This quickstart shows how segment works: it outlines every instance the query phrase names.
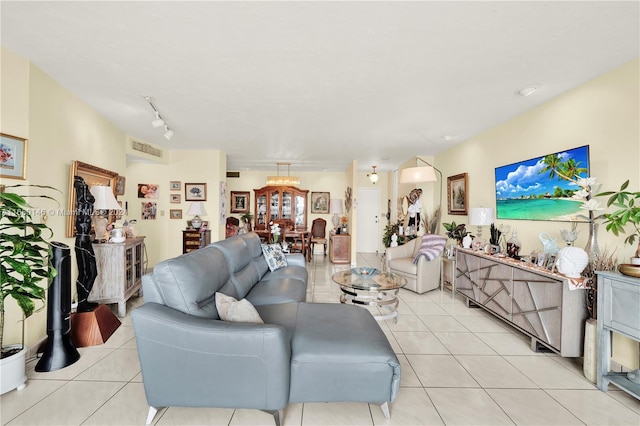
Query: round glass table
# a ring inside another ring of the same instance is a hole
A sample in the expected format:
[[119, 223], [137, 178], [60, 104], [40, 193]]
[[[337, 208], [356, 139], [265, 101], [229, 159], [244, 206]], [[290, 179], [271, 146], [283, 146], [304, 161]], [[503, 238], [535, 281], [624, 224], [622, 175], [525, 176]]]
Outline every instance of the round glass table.
[[[342, 291], [340, 302], [360, 305], [373, 306], [378, 308], [378, 313], [371, 312], [378, 321], [392, 319], [397, 323], [397, 309], [399, 302], [397, 295], [400, 289], [406, 285], [406, 279], [398, 275], [386, 272], [382, 272], [368, 268], [352, 268], [354, 269], [338, 272], [332, 275], [332, 280], [339, 285]], [[369, 272], [364, 274], [355, 272], [361, 269], [365, 269]]]

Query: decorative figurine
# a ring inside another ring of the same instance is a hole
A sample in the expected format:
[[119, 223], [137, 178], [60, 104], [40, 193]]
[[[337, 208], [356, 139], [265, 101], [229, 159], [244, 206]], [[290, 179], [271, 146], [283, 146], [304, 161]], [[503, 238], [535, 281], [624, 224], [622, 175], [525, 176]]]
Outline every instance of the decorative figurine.
[[76, 258], [78, 270], [78, 276], [76, 283], [78, 303], [77, 312], [92, 312], [98, 305], [87, 300], [97, 276], [97, 270], [96, 261], [91, 239], [91, 219], [93, 211], [93, 204], [95, 200], [83, 178], [79, 176], [74, 176], [74, 185], [76, 196], [76, 208], [75, 227], [76, 231], [75, 248]]

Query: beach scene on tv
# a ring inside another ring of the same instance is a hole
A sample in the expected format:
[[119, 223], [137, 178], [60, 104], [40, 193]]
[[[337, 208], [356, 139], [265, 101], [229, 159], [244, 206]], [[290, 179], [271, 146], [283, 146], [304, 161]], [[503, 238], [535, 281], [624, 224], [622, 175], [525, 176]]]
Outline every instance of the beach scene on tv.
[[505, 219], [564, 221], [588, 221], [581, 208], [582, 200], [571, 198], [574, 192], [580, 189], [575, 183], [562, 177], [557, 171], [567, 170], [572, 176], [589, 177], [589, 154], [588, 145], [539, 157], [500, 167], [495, 168], [496, 192], [496, 219]]

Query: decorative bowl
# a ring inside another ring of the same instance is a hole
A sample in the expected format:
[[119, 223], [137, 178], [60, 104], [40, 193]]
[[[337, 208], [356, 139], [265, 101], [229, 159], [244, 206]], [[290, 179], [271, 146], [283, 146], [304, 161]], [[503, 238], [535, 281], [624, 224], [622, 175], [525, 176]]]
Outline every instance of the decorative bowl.
[[369, 278], [379, 274], [381, 272], [378, 269], [369, 267], [360, 267], [356, 268], [352, 268], [351, 271], [354, 274], [362, 278]]
[[618, 267], [619, 272], [620, 272], [625, 275], [640, 278], [640, 265], [626, 264], [620, 264]]
[[121, 236], [123, 237], [111, 237], [110, 241], [113, 243], [122, 243], [126, 241], [126, 236]]

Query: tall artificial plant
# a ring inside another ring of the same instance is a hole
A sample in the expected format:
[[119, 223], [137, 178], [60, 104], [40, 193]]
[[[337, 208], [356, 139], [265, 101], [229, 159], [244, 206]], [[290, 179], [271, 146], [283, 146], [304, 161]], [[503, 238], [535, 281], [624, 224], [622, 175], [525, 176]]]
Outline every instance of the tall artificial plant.
[[[25, 200], [31, 196], [22, 196], [14, 193], [6, 192], [6, 189], [30, 186], [45, 189], [55, 189], [47, 186], [33, 185], [12, 185], [0, 189], [0, 268], [1, 286], [0, 309], [0, 346], [4, 358], [3, 338], [6, 298], [10, 296], [15, 300], [26, 318], [33, 314], [36, 310], [36, 302], [41, 302], [43, 308], [46, 292], [46, 286], [40, 286], [41, 281], [46, 284], [55, 277], [56, 271], [51, 264], [51, 245], [47, 240], [54, 236], [52, 231], [45, 223], [34, 223], [32, 216], [32, 206]], [[38, 195], [30, 197], [44, 198], [56, 200], [46, 195]]]
[[625, 243], [632, 245], [638, 237], [638, 243], [634, 257], [640, 257], [640, 192], [631, 192], [627, 191], [629, 180], [627, 180], [621, 186], [618, 192], [610, 191], [601, 193], [597, 196], [609, 196], [607, 207], [613, 206], [618, 209], [614, 212], [605, 214], [605, 220], [606, 230], [613, 233], [616, 236], [625, 232], [625, 226], [631, 225], [633, 229], [625, 239]]

